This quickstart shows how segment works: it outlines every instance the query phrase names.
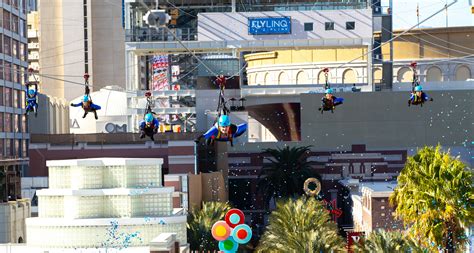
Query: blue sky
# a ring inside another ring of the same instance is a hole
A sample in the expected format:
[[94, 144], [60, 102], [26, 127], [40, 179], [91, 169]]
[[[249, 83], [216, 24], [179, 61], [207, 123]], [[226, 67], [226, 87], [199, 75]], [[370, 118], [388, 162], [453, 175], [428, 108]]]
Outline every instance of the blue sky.
[[[392, 0], [393, 4], [393, 13], [394, 29], [399, 29], [408, 28], [417, 23], [416, 8], [417, 10], [417, 3], [419, 4], [420, 14], [420, 21], [421, 21], [445, 6], [446, 2], [450, 3], [454, 1], [452, 0]], [[471, 4], [474, 4], [474, 0], [458, 0], [458, 2], [448, 8], [448, 26], [474, 26], [474, 14], [471, 13]], [[422, 24], [421, 27], [446, 27], [446, 12], [444, 11]], [[386, 0], [382, 0], [382, 6]]]

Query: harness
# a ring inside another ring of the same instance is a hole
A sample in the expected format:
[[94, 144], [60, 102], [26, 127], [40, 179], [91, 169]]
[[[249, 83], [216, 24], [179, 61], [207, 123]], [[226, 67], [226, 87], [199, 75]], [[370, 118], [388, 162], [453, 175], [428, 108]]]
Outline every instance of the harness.
[[91, 108], [92, 100], [91, 95], [90, 97], [90, 93], [89, 82], [88, 82], [90, 75], [87, 73], [84, 74], [85, 84], [84, 82], [85, 87], [85, 91], [84, 95], [88, 97], [89, 99], [89, 101], [85, 102], [83, 102], [82, 107], [83, 109], [88, 110]]

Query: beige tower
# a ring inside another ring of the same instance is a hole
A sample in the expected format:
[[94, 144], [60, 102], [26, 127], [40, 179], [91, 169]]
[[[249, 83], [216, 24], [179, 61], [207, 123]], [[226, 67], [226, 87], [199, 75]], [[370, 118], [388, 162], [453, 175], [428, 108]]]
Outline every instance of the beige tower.
[[43, 75], [41, 88], [44, 93], [56, 97], [71, 100], [83, 94], [85, 88], [79, 84], [84, 83], [83, 74], [87, 72], [91, 75], [90, 82], [93, 86], [93, 90], [98, 90], [109, 85], [117, 85], [125, 88], [124, 49], [125, 33], [121, 23], [122, 16], [121, 0], [40, 0], [39, 5], [40, 43], [40, 74]]

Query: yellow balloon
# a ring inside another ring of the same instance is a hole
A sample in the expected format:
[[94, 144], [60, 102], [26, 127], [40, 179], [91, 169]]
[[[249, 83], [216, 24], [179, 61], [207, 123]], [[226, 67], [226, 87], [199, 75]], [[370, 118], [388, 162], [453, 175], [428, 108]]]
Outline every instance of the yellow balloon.
[[226, 233], [227, 232], [224, 226], [218, 226], [216, 229], [216, 235], [219, 236], [224, 236]]

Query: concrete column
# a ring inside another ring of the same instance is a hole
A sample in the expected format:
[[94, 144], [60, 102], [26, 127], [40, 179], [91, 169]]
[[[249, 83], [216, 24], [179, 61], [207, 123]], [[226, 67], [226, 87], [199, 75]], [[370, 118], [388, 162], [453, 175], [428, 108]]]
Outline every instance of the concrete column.
[[232, 12], [236, 12], [236, 0], [232, 0], [231, 5], [232, 3]]
[[372, 91], [375, 91], [375, 88], [373, 80], [372, 60], [372, 47], [371, 43], [368, 47], [368, 52], [369, 52], [367, 56], [367, 82], [369, 87], [372, 87]]

